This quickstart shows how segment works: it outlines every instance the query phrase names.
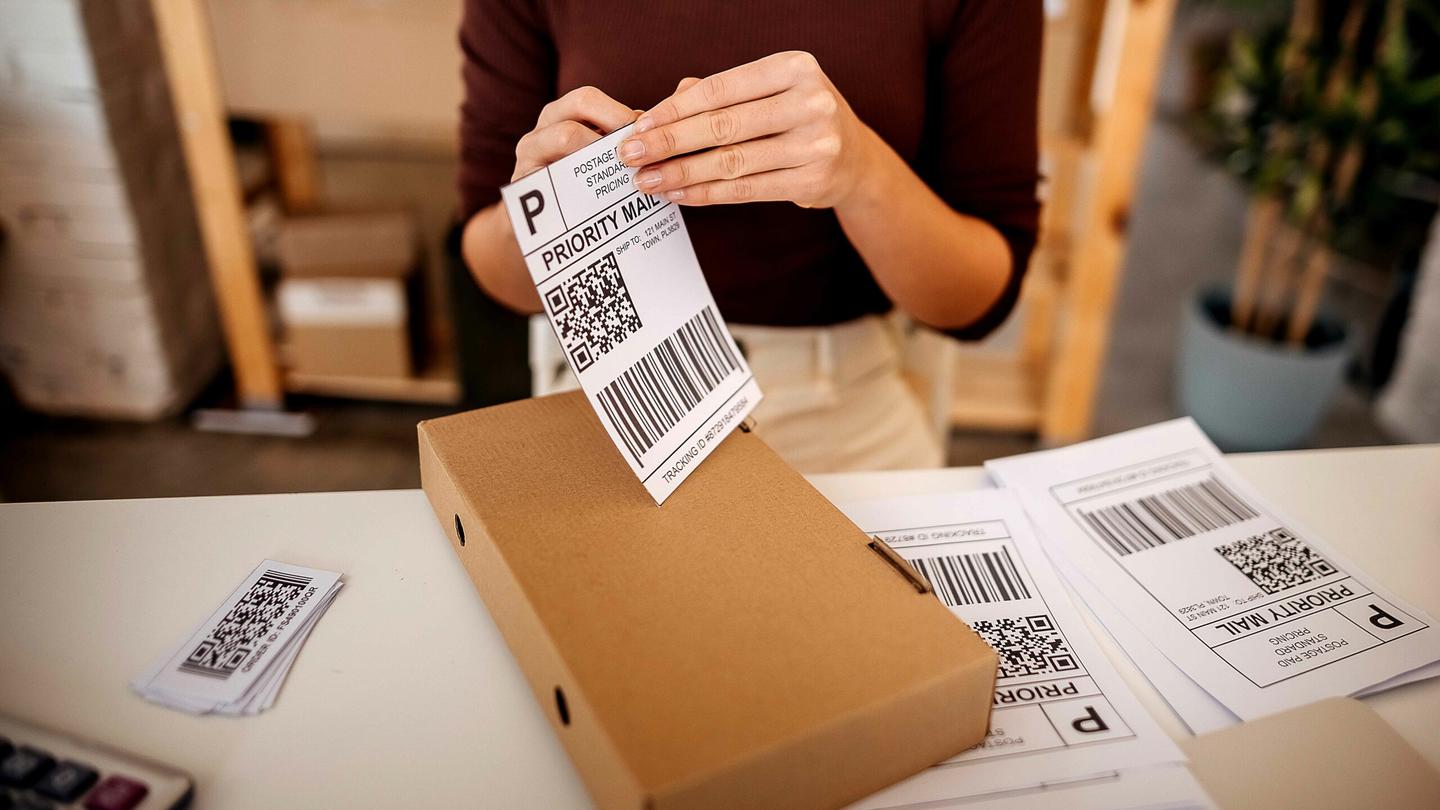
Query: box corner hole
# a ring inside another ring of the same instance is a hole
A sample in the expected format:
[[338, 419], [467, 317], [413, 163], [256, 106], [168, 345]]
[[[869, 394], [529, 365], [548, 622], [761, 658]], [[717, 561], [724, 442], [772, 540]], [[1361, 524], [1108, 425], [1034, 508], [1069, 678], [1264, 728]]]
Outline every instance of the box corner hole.
[[554, 690], [554, 694], [556, 706], [562, 725], [566, 726], [570, 725], [570, 715], [566, 698], [562, 689], [557, 685]]
[[454, 523], [456, 536], [461, 547], [465, 547], [465, 534], [462, 522], [457, 512], [454, 516]]

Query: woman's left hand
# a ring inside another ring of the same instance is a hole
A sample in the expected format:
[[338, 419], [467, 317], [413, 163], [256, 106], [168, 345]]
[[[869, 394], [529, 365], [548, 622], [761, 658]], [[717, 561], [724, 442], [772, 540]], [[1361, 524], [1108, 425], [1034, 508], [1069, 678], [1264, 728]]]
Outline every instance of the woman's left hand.
[[860, 184], [875, 156], [879, 138], [858, 119], [811, 54], [797, 51], [779, 53], [705, 78], [683, 80], [675, 93], [638, 118], [634, 134], [620, 145], [620, 158], [631, 167], [645, 167], [634, 177], [639, 190], [687, 205], [699, 205], [761, 201], [789, 201], [804, 207], [835, 207], [844, 203]]

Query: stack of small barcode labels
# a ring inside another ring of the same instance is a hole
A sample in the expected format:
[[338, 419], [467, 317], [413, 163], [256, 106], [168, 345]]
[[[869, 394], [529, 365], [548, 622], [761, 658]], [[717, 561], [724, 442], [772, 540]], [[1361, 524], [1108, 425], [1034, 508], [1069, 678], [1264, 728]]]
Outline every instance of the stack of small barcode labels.
[[194, 714], [254, 715], [272, 707], [286, 675], [315, 624], [343, 585], [337, 573], [266, 560], [255, 569], [218, 609], [130, 684], [147, 700]]

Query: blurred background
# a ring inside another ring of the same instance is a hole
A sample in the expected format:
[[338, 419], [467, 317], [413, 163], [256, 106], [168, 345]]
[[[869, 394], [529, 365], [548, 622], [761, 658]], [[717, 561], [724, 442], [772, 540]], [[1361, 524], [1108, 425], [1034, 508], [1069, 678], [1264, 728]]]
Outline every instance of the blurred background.
[[[15, 501], [418, 487], [414, 425], [422, 419], [547, 391], [560, 360], [543, 342], [530, 343], [532, 324], [486, 299], [457, 261], [454, 236], [459, 0], [0, 0], [0, 498]], [[1434, 217], [1440, 193], [1440, 1], [1048, 0], [1041, 109], [1046, 220], [1018, 314], [984, 344], [963, 346], [923, 330], [910, 336], [908, 371], [956, 465], [1075, 441], [1189, 414], [1228, 451], [1440, 441], [1440, 243]]]

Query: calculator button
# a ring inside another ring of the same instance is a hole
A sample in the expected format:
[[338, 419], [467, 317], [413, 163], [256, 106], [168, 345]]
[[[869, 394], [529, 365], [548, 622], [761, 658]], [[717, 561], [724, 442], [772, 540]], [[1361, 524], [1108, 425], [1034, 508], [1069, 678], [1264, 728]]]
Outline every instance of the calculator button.
[[96, 770], [79, 763], [71, 761], [64, 761], [49, 771], [33, 788], [39, 794], [58, 801], [68, 803], [76, 799], [96, 781], [98, 775]]
[[38, 780], [54, 763], [54, 759], [48, 753], [28, 747], [21, 747], [14, 750], [0, 762], [0, 782], [13, 787], [26, 787]]
[[88, 810], [131, 810], [143, 800], [148, 793], [148, 788], [145, 784], [129, 778], [117, 775], [108, 776], [92, 791], [86, 797], [83, 806]]

